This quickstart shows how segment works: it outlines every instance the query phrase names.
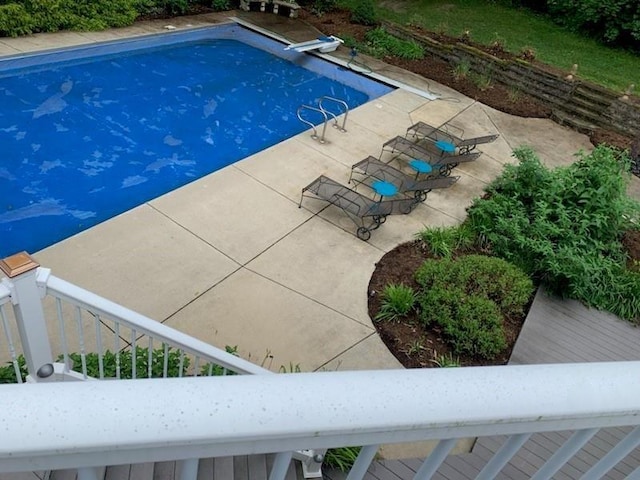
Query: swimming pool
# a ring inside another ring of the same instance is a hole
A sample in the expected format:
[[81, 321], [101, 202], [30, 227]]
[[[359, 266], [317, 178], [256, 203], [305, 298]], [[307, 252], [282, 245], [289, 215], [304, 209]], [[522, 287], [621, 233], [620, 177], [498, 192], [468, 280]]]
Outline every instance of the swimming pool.
[[234, 24], [152, 36], [124, 42], [113, 42], [81, 48], [57, 50], [43, 54], [0, 59], [0, 147], [0, 258], [22, 250], [35, 252], [149, 200], [308, 129], [295, 115], [300, 105], [316, 105], [322, 95], [342, 99], [352, 108], [391, 91], [390, 87], [307, 54], [285, 51], [282, 44]]

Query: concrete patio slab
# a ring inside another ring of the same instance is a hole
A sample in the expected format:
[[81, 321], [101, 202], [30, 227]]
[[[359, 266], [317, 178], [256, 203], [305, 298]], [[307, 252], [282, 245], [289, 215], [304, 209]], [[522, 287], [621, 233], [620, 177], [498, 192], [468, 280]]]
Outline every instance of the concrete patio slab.
[[[411, 124], [411, 118], [407, 110], [395, 105], [392, 97], [385, 101], [387, 96], [372, 101], [356, 109], [350, 113], [349, 118], [354, 122], [358, 123], [373, 132], [382, 137], [390, 138], [396, 135], [403, 135]], [[421, 97], [415, 95], [415, 102], [419, 101]], [[406, 95], [404, 95], [399, 98], [404, 102]], [[423, 98], [424, 103], [432, 103]], [[394, 96], [394, 93], [388, 95], [390, 97]]]
[[426, 103], [421, 107], [411, 112], [411, 124], [421, 121], [433, 126], [439, 126], [449, 121], [456, 116], [475, 103], [475, 101], [459, 93], [455, 96], [450, 98], [445, 98]]
[[[281, 143], [235, 164], [234, 167], [281, 194], [297, 204], [300, 200], [301, 189], [320, 175], [324, 175], [341, 181], [348, 176], [349, 169], [326, 153], [311, 147], [298, 136]], [[315, 213], [326, 205], [319, 205], [314, 211], [312, 203], [305, 203], [305, 208]]]
[[[241, 356], [276, 372], [281, 366], [298, 365], [304, 371], [312, 371], [325, 364], [349, 348], [372, 334], [373, 328], [347, 318], [340, 313], [275, 281], [253, 272], [242, 269], [175, 314], [166, 324], [183, 332], [222, 348], [226, 345], [237, 346]], [[378, 354], [385, 355], [386, 348], [379, 345]], [[296, 264], [290, 260], [286, 260], [287, 267]]]
[[348, 234], [317, 217], [315, 217], [288, 235], [245, 267], [276, 282], [317, 301], [323, 305], [371, 328], [371, 323], [367, 311], [367, 288], [375, 263], [381, 255], [380, 250], [352, 235]]
[[426, 203], [429, 206], [446, 214], [447, 215], [456, 219], [461, 223], [467, 217], [466, 208], [470, 206], [474, 199], [481, 196], [486, 183], [470, 176], [463, 172], [454, 170], [453, 175], [461, 176], [458, 182], [448, 189], [435, 190], [429, 193]]
[[298, 209], [296, 204], [279, 193], [259, 182], [232, 166], [223, 169], [150, 202], [152, 206], [184, 228], [240, 264], [244, 264], [262, 252], [293, 229], [304, 222], [310, 217], [310, 213], [303, 209]]
[[35, 258], [42, 265], [52, 269], [54, 275], [160, 321], [166, 318], [237, 269], [238, 265], [158, 211], [145, 204], [35, 254]]
[[593, 146], [586, 135], [577, 132], [547, 119], [527, 119], [506, 114], [486, 106], [484, 108], [495, 125], [511, 146], [516, 147], [525, 145], [530, 146], [534, 149], [543, 163], [549, 167], [554, 167], [569, 164], [575, 160], [574, 154], [581, 150], [588, 152], [592, 150]]
[[397, 359], [391, 355], [386, 347], [376, 333], [372, 334], [323, 365], [317, 370], [322, 371], [344, 371], [370, 369], [402, 369], [404, 368]]

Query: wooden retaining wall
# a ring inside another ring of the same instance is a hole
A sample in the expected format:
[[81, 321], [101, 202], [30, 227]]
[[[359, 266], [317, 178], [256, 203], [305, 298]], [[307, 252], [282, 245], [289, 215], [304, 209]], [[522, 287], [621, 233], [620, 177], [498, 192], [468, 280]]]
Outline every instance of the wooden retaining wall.
[[640, 99], [634, 96], [628, 97], [578, 78], [571, 80], [566, 78], [569, 72], [562, 74], [552, 73], [522, 59], [504, 60], [465, 44], [447, 45], [399, 26], [384, 22], [384, 28], [391, 34], [400, 38], [413, 40], [422, 46], [428, 54], [447, 62], [453, 67], [462, 62], [468, 63], [472, 72], [483, 75], [489, 75], [493, 81], [524, 91], [552, 109], [554, 119], [560, 123], [566, 124], [584, 133], [588, 133], [598, 128], [608, 129], [634, 137], [640, 136]]

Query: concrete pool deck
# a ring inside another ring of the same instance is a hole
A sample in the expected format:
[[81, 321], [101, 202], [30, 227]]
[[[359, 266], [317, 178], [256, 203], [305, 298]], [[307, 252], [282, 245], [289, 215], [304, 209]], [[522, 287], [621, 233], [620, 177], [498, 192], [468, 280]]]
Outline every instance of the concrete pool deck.
[[[53, 274], [216, 346], [237, 345], [242, 356], [276, 371], [281, 366], [299, 365], [302, 370], [402, 368], [378, 337], [367, 312], [368, 282], [378, 260], [398, 244], [410, 240], [424, 226], [454, 225], [465, 219], [465, 209], [511, 158], [512, 148], [530, 144], [548, 166], [571, 163], [575, 151], [592, 149], [587, 137], [544, 119], [522, 119], [496, 111], [446, 87], [373, 60], [366, 60], [377, 73], [402, 80], [413, 87], [437, 93], [443, 98], [432, 101], [402, 88], [349, 112], [346, 134], [328, 128], [326, 145], [319, 144], [304, 133], [142, 205], [40, 252], [31, 252], [42, 265], [52, 269]], [[346, 185], [352, 165], [369, 155], [378, 156], [383, 142], [397, 135], [404, 135], [407, 127], [418, 121], [439, 125], [447, 121], [464, 128], [465, 137], [497, 132], [501, 138], [484, 148], [480, 160], [459, 166], [454, 173], [462, 178], [450, 189], [432, 192], [410, 215], [392, 217], [364, 243], [354, 235], [355, 226], [340, 210], [309, 198], [298, 208], [301, 189], [322, 173]], [[69, 32], [0, 40], [0, 56], [166, 31], [168, 23], [180, 30], [227, 20], [228, 14], [208, 15], [136, 24], [128, 28], [97, 32]], [[267, 13], [233, 13], [296, 42], [314, 37], [302, 22]], [[631, 194], [640, 199], [640, 181], [634, 177]], [[347, 59], [348, 51], [342, 47], [335, 53]]]

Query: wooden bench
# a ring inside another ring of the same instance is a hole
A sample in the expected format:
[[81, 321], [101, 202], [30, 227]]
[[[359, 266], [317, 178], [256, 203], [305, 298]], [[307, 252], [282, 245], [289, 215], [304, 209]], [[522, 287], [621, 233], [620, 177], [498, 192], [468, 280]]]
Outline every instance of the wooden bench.
[[297, 3], [284, 0], [240, 0], [240, 8], [245, 11], [250, 11], [253, 4], [254, 5], [258, 5], [259, 11], [264, 12], [270, 11], [275, 14], [279, 14], [280, 7], [289, 8], [289, 18], [296, 18], [298, 15], [298, 11], [300, 7]]

